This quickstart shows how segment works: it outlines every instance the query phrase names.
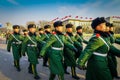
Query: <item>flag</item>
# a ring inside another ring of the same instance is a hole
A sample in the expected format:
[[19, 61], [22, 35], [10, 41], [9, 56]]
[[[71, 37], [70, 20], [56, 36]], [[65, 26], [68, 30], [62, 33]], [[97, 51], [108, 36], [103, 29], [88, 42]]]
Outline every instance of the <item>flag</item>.
[[71, 15], [68, 16], [71, 17]]
[[115, 16], [112, 16], [112, 18], [115, 18]]
[[91, 20], [92, 20], [92, 18], [88, 18]]
[[60, 18], [58, 17], [57, 17], [56, 20]]
[[79, 17], [82, 19], [84, 17]]
[[78, 16], [74, 17], [77, 18], [78, 18]]
[[64, 19], [68, 18], [68, 16], [65, 16]]
[[85, 19], [88, 19], [86, 16]]

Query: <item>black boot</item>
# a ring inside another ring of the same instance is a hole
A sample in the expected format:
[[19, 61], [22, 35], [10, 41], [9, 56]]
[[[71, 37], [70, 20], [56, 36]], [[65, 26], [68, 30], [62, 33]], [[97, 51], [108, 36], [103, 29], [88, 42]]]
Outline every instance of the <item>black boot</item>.
[[116, 79], [120, 79], [120, 76], [115, 76], [117, 77], [113, 77]]
[[32, 74], [34, 73], [30, 70], [28, 70], [28, 73]]
[[64, 73], [67, 74], [71, 74], [69, 72], [65, 71]]
[[28, 69], [28, 73], [33, 74], [32, 69], [31, 63], [30, 62]]
[[20, 66], [19, 68], [18, 66], [17, 71], [20, 72], [21, 70]]
[[50, 67], [46, 64], [43, 64], [44, 67]]
[[39, 79], [41, 78], [37, 75], [33, 77], [35, 78], [33, 79]]
[[79, 79], [80, 79], [77, 75], [73, 76], [71, 77], [78, 80]]

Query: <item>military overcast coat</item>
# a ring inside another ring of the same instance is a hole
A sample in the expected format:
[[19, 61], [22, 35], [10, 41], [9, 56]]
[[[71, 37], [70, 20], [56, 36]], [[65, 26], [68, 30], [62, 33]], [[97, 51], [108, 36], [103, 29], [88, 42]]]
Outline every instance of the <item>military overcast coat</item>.
[[22, 54], [21, 53], [21, 46], [22, 42], [24, 39], [24, 37], [18, 33], [14, 33], [10, 35], [7, 46], [7, 50], [10, 51], [12, 45], [12, 49], [14, 60], [19, 60]]
[[[87, 66], [86, 79], [87, 80], [112, 80], [112, 77], [110, 71], [108, 67], [108, 61], [106, 56], [107, 56], [108, 51], [113, 52], [117, 52], [114, 50], [116, 50], [114, 46], [113, 47], [107, 38], [104, 38], [98, 34], [97, 34], [95, 35], [90, 39], [88, 44], [84, 50], [79, 58], [80, 59], [76, 62], [81, 66], [85, 66], [85, 64], [88, 60]], [[115, 53], [118, 55], [120, 55], [120, 52]], [[99, 53], [100, 55], [95, 55], [95, 53]], [[103, 56], [99, 56], [101, 55], [105, 55]]]
[[[49, 64], [50, 72], [54, 74], [64, 74], [63, 64], [64, 58], [63, 53], [63, 49], [61, 49], [65, 47], [64, 46], [70, 47], [68, 48], [74, 50], [75, 47], [68, 42], [66, 41], [68, 40], [66, 40], [64, 35], [58, 34], [54, 33], [56, 34], [51, 35], [49, 39], [48, 39], [46, 43], [42, 48], [41, 52], [40, 53], [41, 56], [45, 56], [47, 50], [49, 49], [49, 54], [50, 52], [49, 59]], [[57, 50], [52, 48], [59, 48], [62, 50]]]

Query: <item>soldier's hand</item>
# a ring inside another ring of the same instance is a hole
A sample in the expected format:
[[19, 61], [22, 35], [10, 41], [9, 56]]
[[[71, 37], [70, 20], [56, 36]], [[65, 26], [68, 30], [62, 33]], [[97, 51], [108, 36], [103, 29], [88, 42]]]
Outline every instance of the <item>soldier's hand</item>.
[[10, 52], [10, 50], [6, 50], [9, 52]]
[[81, 66], [77, 64], [78, 65], [76, 65], [78, 69], [82, 70], [86, 70], [86, 67], [85, 66]]
[[24, 54], [23, 52], [23, 56], [26, 56], [25, 52]]
[[43, 56], [38, 56], [38, 59], [41, 59], [42, 57]]
[[73, 51], [78, 52], [78, 49], [76, 48], [73, 49], [75, 50]]

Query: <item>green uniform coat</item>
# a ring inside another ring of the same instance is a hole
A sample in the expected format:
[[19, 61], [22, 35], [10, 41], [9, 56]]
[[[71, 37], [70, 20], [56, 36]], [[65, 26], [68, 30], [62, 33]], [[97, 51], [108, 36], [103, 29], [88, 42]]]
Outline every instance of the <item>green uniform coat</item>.
[[22, 40], [25, 38], [19, 34], [15, 33], [13, 34], [11, 34], [9, 38], [7, 46], [7, 50], [10, 51], [12, 45], [12, 49], [14, 60], [19, 60], [21, 56], [21, 48]]
[[[77, 54], [78, 53], [74, 51], [69, 49], [69, 48], [65, 46], [64, 51], [64, 62], [66, 65], [67, 66], [76, 66], [76, 57], [75, 57]], [[68, 41], [76, 47], [76, 49], [81, 50], [81, 46], [82, 47], [80, 43], [75, 39], [75, 36], [71, 36], [67, 35], [66, 37], [67, 41]]]
[[[35, 35], [29, 36], [30, 38], [28, 38], [28, 36], [25, 38], [25, 40], [23, 41], [23, 44], [22, 44], [22, 52], [24, 54], [26, 51], [28, 56], [28, 59], [31, 64], [38, 64], [38, 54], [40, 53], [38, 52], [37, 43], [39, 40]], [[32, 40], [36, 43], [34, 43], [31, 40]], [[30, 40], [30, 39], [32, 39]]]
[[[112, 77], [110, 71], [108, 67], [108, 62], [107, 57], [99, 56], [92, 53], [96, 52], [102, 54], [107, 54], [109, 50], [112, 51], [114, 51], [113, 47], [112, 49], [113, 46], [111, 45], [107, 39], [101, 38], [105, 40], [104, 41], [102, 40], [101, 41], [100, 36], [97, 35], [95, 36], [90, 39], [88, 44], [84, 50], [79, 58], [80, 59], [76, 62], [81, 66], [85, 66], [86, 61], [88, 61], [87, 65], [86, 80], [112, 80]], [[108, 42], [106, 46], [105, 42], [103, 42], [105, 41]], [[109, 47], [107, 46], [107, 45], [109, 45]]]
[[[43, 47], [40, 53], [42, 55], [40, 56], [45, 56], [47, 50], [49, 49], [50, 53], [49, 60], [49, 65], [50, 71], [52, 74], [56, 74], [60, 75], [64, 74], [63, 63], [63, 58], [64, 60], [63, 55], [63, 50], [58, 50], [52, 49], [52, 47], [59, 48], [63, 48], [64, 47], [60, 42], [55, 36], [56, 35], [51, 35], [49, 39], [48, 39], [46, 43]], [[74, 46], [70, 44], [70, 43], [66, 41], [65, 37], [62, 35], [58, 35], [56, 34], [65, 46], [66, 46], [73, 50], [74, 48]]]

